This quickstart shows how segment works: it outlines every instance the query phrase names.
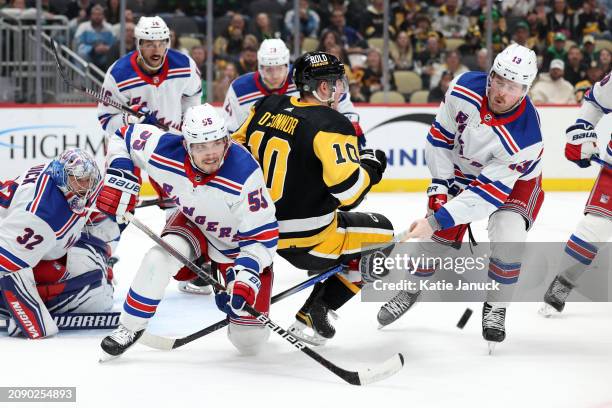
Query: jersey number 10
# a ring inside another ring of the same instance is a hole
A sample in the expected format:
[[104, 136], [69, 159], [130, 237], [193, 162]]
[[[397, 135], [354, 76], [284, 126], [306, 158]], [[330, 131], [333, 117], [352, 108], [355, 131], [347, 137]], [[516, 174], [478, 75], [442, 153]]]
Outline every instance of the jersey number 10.
[[277, 137], [270, 138], [266, 144], [262, 160], [258, 157], [259, 153], [259, 149], [264, 135], [263, 131], [254, 131], [249, 138], [248, 145], [250, 150], [257, 161], [261, 164], [266, 182], [266, 186], [273, 201], [277, 202], [283, 195], [285, 180], [287, 172], [288, 158], [291, 148], [288, 141]]

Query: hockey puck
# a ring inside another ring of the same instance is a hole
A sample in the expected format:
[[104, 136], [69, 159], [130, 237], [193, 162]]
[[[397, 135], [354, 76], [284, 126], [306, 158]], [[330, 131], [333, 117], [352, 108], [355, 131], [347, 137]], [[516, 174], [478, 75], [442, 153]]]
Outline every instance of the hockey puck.
[[463, 314], [457, 324], [457, 327], [461, 329], [463, 329], [470, 318], [473, 312], [470, 308], [466, 308], [465, 312]]

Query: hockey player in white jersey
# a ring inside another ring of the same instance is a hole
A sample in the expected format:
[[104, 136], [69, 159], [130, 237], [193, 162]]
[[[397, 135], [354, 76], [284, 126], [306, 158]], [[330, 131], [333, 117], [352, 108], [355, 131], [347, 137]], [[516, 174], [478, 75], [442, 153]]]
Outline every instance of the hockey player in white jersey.
[[[555, 311], [560, 312], [564, 309], [566, 300], [580, 277], [589, 267], [596, 256], [602, 243], [606, 243], [612, 236], [612, 201], [610, 197], [612, 193], [612, 136], [602, 157], [607, 164], [602, 166], [585, 208], [584, 214], [575, 231], [570, 237], [566, 245], [562, 260], [561, 272], [554, 278], [544, 296], [545, 305], [541, 310], [542, 315], [549, 316]], [[592, 156], [599, 156], [599, 150], [595, 128], [602, 117], [612, 112], [612, 92], [611, 73], [608, 73], [601, 81], [596, 83], [586, 94], [575, 123], [566, 129], [567, 140], [565, 148], [565, 155], [567, 159], [575, 163], [582, 168], [590, 167]]]
[[[140, 117], [124, 113], [113, 107], [100, 103], [98, 107], [98, 118], [104, 130], [109, 134], [113, 134], [122, 127], [134, 123], [142, 123], [157, 126], [167, 126], [170, 132], [180, 134], [182, 118], [187, 108], [200, 104], [202, 92], [201, 83], [201, 74], [194, 61], [188, 56], [176, 50], [169, 49], [170, 31], [161, 17], [141, 17], [135, 29], [136, 51], [127, 54], [115, 62], [107, 71], [103, 87], [105, 96], [129, 106], [144, 116]], [[213, 291], [209, 285], [198, 286], [193, 285], [188, 281], [181, 281], [178, 288], [183, 291], [209, 294]], [[148, 179], [158, 194], [160, 208], [171, 208], [158, 184], [153, 178]]]
[[[272, 261], [277, 245], [278, 229], [274, 204], [267, 190], [262, 172], [254, 158], [241, 146], [231, 141], [223, 119], [210, 104], [188, 108], [183, 125], [183, 136], [170, 134], [148, 125], [133, 125], [123, 128], [110, 139], [107, 176], [97, 204], [102, 211], [120, 217], [134, 206], [136, 190], [133, 183], [138, 181], [132, 172], [138, 166], [153, 176], [181, 208], [168, 220], [162, 235], [164, 240], [191, 260], [203, 256], [217, 264], [227, 283], [228, 293], [218, 293], [216, 299], [218, 307], [227, 313], [230, 320], [228, 335], [231, 341], [242, 354], [257, 353], [269, 335], [269, 330], [242, 310], [245, 303], [253, 305], [259, 312], [268, 313], [272, 280]], [[181, 263], [159, 246], [155, 246], [146, 254], [129, 290], [120, 319], [120, 327], [102, 341], [103, 360], [119, 356], [141, 336], [149, 320], [153, 316], [171, 278], [182, 279], [193, 279], [193, 273], [181, 267]]]
[[[267, 95], [274, 94], [293, 96], [299, 97], [299, 92], [294, 82], [290, 67], [290, 51], [281, 39], [267, 39], [262, 42], [257, 54], [258, 64], [258, 71], [245, 74], [239, 77], [232, 82], [227, 92], [223, 106], [224, 113], [228, 127], [231, 133], [237, 131], [248, 116], [252, 105]], [[340, 98], [335, 109], [347, 116], [354, 126], [361, 146], [365, 146], [365, 138], [358, 121], [359, 119], [354, 106], [350, 99], [349, 93], [345, 92]]]
[[[489, 291], [483, 307], [483, 337], [490, 342], [504, 341], [506, 307], [518, 280], [521, 263], [521, 249], [506, 243], [522, 243], [536, 218], [544, 197], [541, 187], [541, 158], [543, 147], [538, 115], [527, 94], [530, 87], [537, 74], [537, 62], [535, 52], [513, 43], [496, 57], [490, 72], [469, 72], [461, 75], [450, 85], [427, 137], [426, 158], [432, 177], [432, 183], [428, 189], [428, 216], [413, 223], [410, 237], [435, 241], [419, 243], [425, 254], [432, 253], [439, 255], [456, 243], [461, 241], [469, 223], [487, 217], [489, 221], [488, 230], [491, 248], [488, 276], [502, 288], [498, 291]], [[393, 322], [413, 304], [419, 293], [402, 291], [380, 309], [378, 319], [382, 326]], [[417, 269], [415, 275], [419, 277], [433, 276], [435, 269]]]
[[50, 313], [85, 312], [103, 312], [111, 309], [113, 291], [108, 261], [109, 243], [118, 237], [119, 232], [116, 224], [107, 219], [100, 222], [92, 221], [87, 208], [92, 206], [101, 187], [101, 178], [99, 170], [92, 156], [78, 148], [66, 151], [50, 163], [33, 166], [17, 179], [1, 183], [0, 197], [0, 316], [9, 318], [9, 335], [21, 335], [34, 339], [53, 336], [59, 330]]
[[105, 76], [103, 91], [105, 96], [132, 108], [144, 116], [139, 118], [102, 103], [98, 103], [98, 119], [103, 129], [109, 134], [113, 134], [122, 127], [134, 123], [144, 123], [152, 125], [166, 125], [172, 133], [180, 134], [183, 114], [187, 108], [200, 104], [202, 92], [201, 83], [201, 75], [194, 61], [188, 56], [178, 51], [169, 48], [170, 32], [162, 18], [156, 17], [141, 17], [135, 29], [136, 50], [125, 55], [111, 65]]

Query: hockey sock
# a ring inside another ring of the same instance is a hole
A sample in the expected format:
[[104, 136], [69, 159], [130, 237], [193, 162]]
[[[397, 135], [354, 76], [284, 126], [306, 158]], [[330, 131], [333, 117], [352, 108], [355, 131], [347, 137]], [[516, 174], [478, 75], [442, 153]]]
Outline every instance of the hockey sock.
[[589, 268], [598, 251], [598, 243], [607, 242], [612, 234], [612, 222], [606, 218], [591, 214], [586, 214], [579, 224], [575, 232], [567, 242], [562, 259], [560, 276], [561, 274], [566, 280], [575, 285], [580, 276]]

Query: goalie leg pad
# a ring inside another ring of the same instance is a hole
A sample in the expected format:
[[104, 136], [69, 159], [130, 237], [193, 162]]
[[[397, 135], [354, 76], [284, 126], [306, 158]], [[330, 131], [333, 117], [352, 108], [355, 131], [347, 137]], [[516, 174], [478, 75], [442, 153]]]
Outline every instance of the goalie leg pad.
[[33, 272], [31, 268], [26, 268], [19, 271], [7, 274], [0, 279], [0, 287], [3, 298], [8, 310], [15, 322], [26, 336], [32, 339], [42, 338], [54, 335], [58, 332], [58, 328], [38, 293], [35, 285]]

